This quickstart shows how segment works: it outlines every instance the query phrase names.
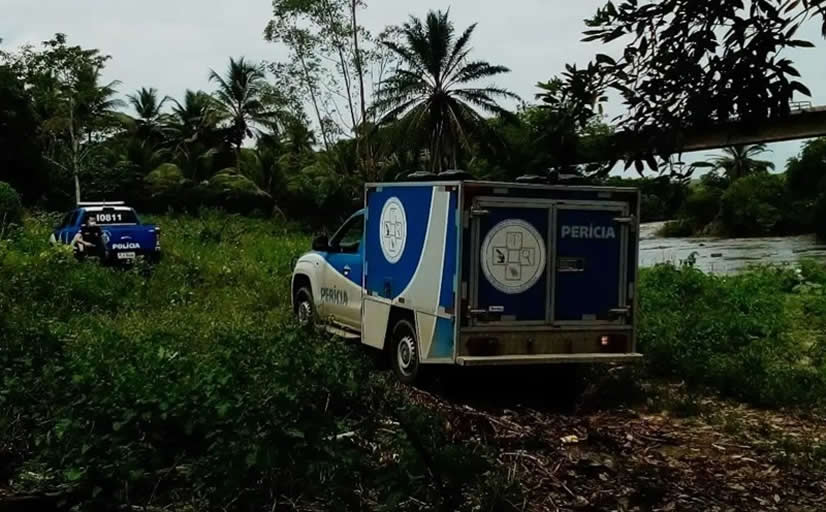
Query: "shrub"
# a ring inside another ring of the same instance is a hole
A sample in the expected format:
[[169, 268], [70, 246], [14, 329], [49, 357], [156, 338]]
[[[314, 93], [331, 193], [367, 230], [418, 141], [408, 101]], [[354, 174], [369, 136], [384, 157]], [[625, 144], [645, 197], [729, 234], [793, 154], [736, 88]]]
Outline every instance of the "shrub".
[[207, 182], [200, 185], [197, 190], [202, 205], [212, 207], [220, 207], [230, 212], [243, 213], [247, 214], [256, 211], [262, 213], [269, 214], [274, 204], [272, 196], [262, 190], [250, 179], [240, 174], [234, 168], [228, 168], [219, 172]]
[[814, 227], [815, 231], [820, 238], [826, 239], [826, 192], [824, 192], [817, 200], [814, 206]]
[[0, 229], [10, 224], [22, 224], [22, 205], [20, 197], [12, 186], [4, 182], [0, 182]]
[[[293, 258], [309, 245], [309, 238], [270, 221], [204, 211], [198, 219], [168, 216], [149, 219], [164, 229], [166, 259], [153, 269], [118, 270], [75, 261], [68, 248], [47, 246], [48, 221], [34, 217], [19, 242], [0, 247], [0, 456], [4, 464], [13, 460], [12, 474], [35, 475], [35, 491], [44, 485], [72, 491], [84, 510], [109, 510], [128, 502], [141, 509], [183, 503], [195, 510], [272, 510], [275, 502], [291, 501], [291, 508], [326, 510], [397, 510], [401, 500], [416, 499], [454, 510], [453, 499], [477, 500], [498, 476], [488, 455], [451, 442], [441, 419], [411, 403], [385, 375], [377, 374], [360, 348], [290, 323], [289, 280]], [[431, 474], [442, 474], [438, 484]]]
[[191, 181], [187, 180], [179, 167], [171, 163], [166, 163], [159, 166], [148, 174], [144, 179], [145, 184], [148, 195], [148, 209], [156, 211], [165, 211], [170, 208], [179, 209], [185, 208], [187, 191], [192, 185]]
[[731, 236], [759, 236], [774, 233], [783, 220], [783, 214], [785, 198], [785, 185], [783, 176], [771, 174], [756, 174], [736, 180], [722, 196], [721, 220], [724, 227]]
[[824, 167], [824, 158], [826, 158], [826, 138], [821, 137], [804, 143], [803, 149], [799, 155], [789, 159], [787, 166], [787, 188], [792, 198], [796, 200], [810, 200], [815, 198], [821, 193], [826, 193], [826, 167]]
[[691, 237], [695, 232], [695, 227], [692, 221], [685, 219], [681, 219], [673, 221], [666, 222], [658, 232], [657, 235], [664, 237]]
[[787, 298], [798, 282], [795, 273], [788, 269], [760, 268], [732, 277], [708, 275], [690, 266], [678, 268], [668, 264], [642, 271], [640, 289], [640, 349], [646, 355], [650, 371], [656, 374], [678, 377], [695, 386], [711, 386], [725, 394], [764, 405], [782, 405], [822, 403], [826, 394], [826, 364], [811, 358], [812, 347], [788, 333], [795, 325], [788, 311]]
[[717, 217], [720, 212], [721, 204], [721, 200], [723, 193], [722, 189], [703, 186], [693, 188], [688, 196], [684, 205], [684, 215], [693, 221], [695, 225], [701, 227], [707, 225]]

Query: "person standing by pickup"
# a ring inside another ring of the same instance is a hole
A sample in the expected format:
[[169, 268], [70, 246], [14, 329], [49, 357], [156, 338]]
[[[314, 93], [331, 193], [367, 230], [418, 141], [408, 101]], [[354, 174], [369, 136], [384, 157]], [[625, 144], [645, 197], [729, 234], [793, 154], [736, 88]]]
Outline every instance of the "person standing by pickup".
[[106, 257], [106, 249], [102, 230], [95, 220], [94, 216], [89, 216], [87, 222], [81, 226], [81, 228], [77, 233], [71, 243], [71, 245], [75, 250], [76, 255], [80, 258], [87, 256], [96, 256], [103, 261]]

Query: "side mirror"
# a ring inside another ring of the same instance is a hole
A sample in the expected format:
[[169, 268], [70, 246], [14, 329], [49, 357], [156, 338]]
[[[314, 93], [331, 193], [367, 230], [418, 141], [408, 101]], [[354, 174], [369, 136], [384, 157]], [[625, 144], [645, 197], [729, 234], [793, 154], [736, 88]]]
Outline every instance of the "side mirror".
[[329, 243], [329, 239], [327, 235], [322, 234], [315, 237], [312, 242], [312, 249], [315, 251], [326, 252], [330, 250]]

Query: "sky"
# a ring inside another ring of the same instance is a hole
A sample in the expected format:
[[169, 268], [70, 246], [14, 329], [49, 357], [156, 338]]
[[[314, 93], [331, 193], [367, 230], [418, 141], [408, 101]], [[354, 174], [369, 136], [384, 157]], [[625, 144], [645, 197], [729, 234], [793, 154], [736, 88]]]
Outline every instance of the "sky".
[[[105, 69], [104, 79], [120, 81], [119, 91], [124, 95], [142, 87], [155, 87], [164, 95], [180, 98], [187, 88], [213, 90], [208, 78], [210, 69], [223, 70], [230, 56], [256, 61], [277, 61], [287, 58], [284, 48], [263, 40], [263, 30], [271, 15], [270, 0], [144, 0], [140, 2], [120, 0], [0, 0], [0, 48], [10, 50], [27, 43], [38, 44], [59, 32], [67, 34], [71, 44], [100, 49], [113, 57]], [[509, 67], [511, 72], [496, 79], [496, 85], [506, 87], [530, 102], [537, 91], [535, 84], [560, 73], [566, 63], [586, 64], [596, 52], [611, 53], [597, 43], [580, 42], [584, 19], [591, 16], [605, 0], [454, 0], [450, 2], [413, 2], [401, 0], [368, 0], [368, 7], [360, 13], [362, 22], [375, 33], [390, 24], [401, 24], [412, 14], [423, 17], [429, 9], [450, 9], [451, 18], [459, 30], [472, 23], [479, 22], [473, 40], [473, 56]], [[815, 49], [796, 49], [788, 53], [813, 93], [811, 100], [815, 105], [826, 105], [826, 70], [823, 65], [824, 43], [817, 23], [810, 23], [797, 34], [816, 43]], [[773, 160], [781, 171], [787, 159], [799, 151], [800, 142], [772, 144], [766, 159]], [[616, 101], [608, 106], [608, 115], [622, 114], [622, 105]], [[696, 153], [683, 161], [704, 159], [713, 153]]]

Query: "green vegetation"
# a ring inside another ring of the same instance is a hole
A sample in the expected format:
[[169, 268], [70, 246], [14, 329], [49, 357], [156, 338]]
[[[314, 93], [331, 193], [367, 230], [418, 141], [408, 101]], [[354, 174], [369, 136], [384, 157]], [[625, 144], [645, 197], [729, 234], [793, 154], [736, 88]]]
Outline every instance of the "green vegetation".
[[11, 224], [21, 224], [22, 220], [23, 210], [20, 197], [16, 190], [7, 183], [0, 181], [0, 229], [4, 229]]
[[823, 405], [826, 391], [826, 268], [820, 263], [804, 262], [799, 272], [786, 268], [758, 268], [729, 278], [706, 274], [688, 265], [679, 268], [669, 265], [658, 266], [643, 272], [640, 287], [640, 350], [646, 354], [649, 370], [654, 374], [684, 379], [695, 387], [710, 387], [726, 395], [767, 406]]
[[[55, 216], [34, 216], [0, 243], [0, 363], [5, 370], [0, 380], [0, 473], [13, 476], [17, 492], [59, 488], [74, 502], [163, 506], [170, 505], [248, 510], [287, 500], [298, 506], [355, 510], [368, 506], [386, 511], [411, 504], [411, 497], [445, 510], [508, 509], [520, 492], [498, 468], [487, 444], [471, 439], [457, 443], [434, 412], [418, 408], [389, 375], [376, 366], [367, 349], [299, 328], [291, 320], [288, 290], [292, 259], [309, 246], [309, 237], [282, 223], [202, 211], [199, 217], [166, 216], [147, 219], [163, 226], [166, 257], [161, 265], [121, 270], [75, 261], [68, 249], [45, 243]], [[661, 266], [643, 271], [640, 289], [641, 311], [640, 349], [647, 355], [646, 373], [685, 380], [693, 391], [708, 388], [764, 406], [820, 406], [826, 391], [826, 266], [806, 261], [800, 270], [765, 268], [726, 278], [710, 276], [690, 267]]]
[[166, 257], [160, 266], [118, 270], [75, 261], [68, 249], [45, 244], [53, 217], [28, 218], [25, 230], [0, 243], [0, 431], [0, 474], [14, 477], [17, 491], [61, 488], [72, 502], [228, 510], [268, 509], [286, 501], [300, 508], [397, 510], [413, 498], [445, 510], [502, 507], [498, 472], [486, 453], [449, 442], [441, 421], [402, 398], [389, 376], [376, 372], [366, 353], [356, 346], [296, 327], [290, 320], [289, 279], [292, 259], [309, 245], [309, 237], [272, 222], [205, 212], [198, 218], [164, 217], [148, 219], [163, 226]]
[[[210, 76], [214, 92], [189, 90], [177, 100], [146, 86], [119, 100], [116, 82], [100, 82], [109, 55], [69, 44], [66, 35], [0, 55], [0, 416], [0, 480], [14, 482], [14, 492], [57, 490], [63, 505], [80, 509], [259, 510], [525, 510], [523, 495], [562, 486], [563, 507], [589, 505], [548, 471], [541, 457], [562, 459], [563, 475], [590, 468], [591, 498], [605, 493], [615, 463], [560, 456], [558, 439], [592, 429], [597, 446], [621, 446], [625, 456], [649, 452], [632, 446], [652, 438], [600, 426], [544, 432], [552, 421], [532, 411], [527, 425], [457, 406], [446, 417], [387, 378], [361, 348], [293, 324], [287, 287], [293, 259], [309, 246], [309, 238], [287, 219], [300, 219], [302, 226], [332, 226], [360, 204], [364, 181], [396, 180], [414, 171], [465, 168], [478, 177], [510, 179], [523, 174], [569, 171], [643, 190], [643, 220], [680, 219], [667, 232], [745, 235], [817, 231], [826, 237], [825, 142], [811, 141], [781, 176], [771, 175], [758, 147], [733, 148], [707, 166], [714, 169], [695, 184], [680, 174], [636, 181], [605, 179], [615, 160], [661, 172], [682, 132], [736, 116], [746, 122], [783, 116], [794, 93], [808, 93], [781, 50], [811, 45], [792, 36], [817, 4], [723, 1], [698, 13], [695, 1], [607, 4], [589, 22], [588, 38], [606, 43], [627, 38], [622, 58], [600, 55], [582, 69], [568, 65], [560, 76], [538, 84], [537, 104], [521, 104], [514, 115], [496, 101], [517, 99], [505, 90], [479, 82], [508, 71], [471, 55], [472, 25], [457, 35], [447, 13], [436, 11], [373, 36], [358, 20], [358, 0], [275, 0], [265, 39], [285, 46], [290, 59], [265, 67], [238, 57]], [[703, 412], [694, 395], [707, 389], [765, 406], [823, 406], [826, 393], [826, 267], [806, 261], [800, 270], [763, 268], [726, 278], [706, 275], [691, 267], [662, 266], [643, 271], [638, 288], [641, 304], [640, 349], [648, 355], [642, 374], [686, 381], [689, 394], [668, 406], [686, 416]], [[32, 215], [19, 230], [22, 207], [63, 211], [80, 200], [123, 199], [140, 209], [167, 215], [147, 219], [162, 225], [165, 259], [160, 265], [118, 269], [76, 262], [68, 248], [46, 245], [56, 215]], [[607, 144], [602, 112], [608, 87], [618, 91], [629, 110], [620, 121], [631, 144]], [[823, 459], [823, 447], [784, 440], [790, 461]], [[660, 493], [641, 465], [624, 475], [644, 475], [644, 481], [622, 481], [617, 497], [636, 487], [642, 496]], [[488, 443], [490, 432], [506, 439], [507, 453]], [[540, 474], [541, 481], [530, 489], [522, 478]]]
[[769, 173], [770, 162], [752, 158], [766, 150], [763, 146], [729, 148], [724, 155], [706, 163], [695, 164], [695, 168], [711, 168], [699, 180], [686, 186], [683, 204], [676, 209], [676, 220], [667, 224], [660, 234], [667, 236], [709, 235], [743, 237], [748, 236], [789, 235], [814, 232], [824, 237], [824, 215], [817, 207], [826, 204], [826, 148], [825, 139], [816, 139], [805, 143], [800, 155], [789, 160], [785, 172], [780, 174]]
[[380, 123], [399, 120], [401, 130], [412, 140], [424, 143], [431, 156], [433, 172], [449, 168], [458, 169], [459, 149], [473, 150], [471, 134], [475, 134], [478, 139], [490, 138], [490, 123], [475, 110], [508, 118], [510, 113], [497, 104], [497, 99], [519, 99], [516, 95], [502, 88], [471, 86], [474, 82], [508, 72], [507, 67], [467, 59], [475, 24], [470, 26], [458, 38], [446, 12], [432, 10], [423, 21], [413, 16], [401, 29], [403, 43], [397, 44], [389, 41], [383, 42], [399, 59], [403, 67], [395, 71], [381, 86], [377, 93], [373, 108], [383, 114]]

